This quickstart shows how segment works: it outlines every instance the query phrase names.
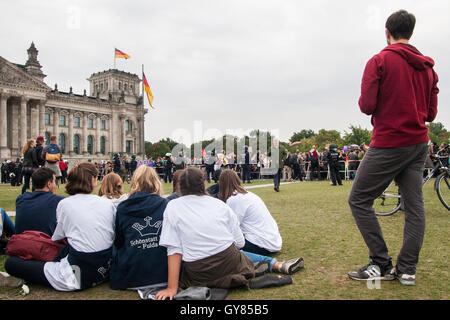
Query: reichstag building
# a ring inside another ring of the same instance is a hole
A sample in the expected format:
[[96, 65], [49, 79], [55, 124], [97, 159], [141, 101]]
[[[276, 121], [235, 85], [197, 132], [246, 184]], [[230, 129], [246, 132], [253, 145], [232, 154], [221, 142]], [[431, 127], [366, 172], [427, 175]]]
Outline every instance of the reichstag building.
[[47, 144], [51, 135], [57, 136], [63, 153], [63, 159], [73, 163], [90, 159], [94, 161], [111, 159], [114, 153], [133, 155], [143, 159], [144, 151], [144, 116], [147, 112], [143, 103], [143, 98], [140, 94], [140, 86], [141, 80], [137, 75], [115, 69], [94, 73], [87, 79], [90, 84], [90, 91], [88, 96], [85, 89], [83, 94], [74, 94], [71, 87], [69, 92], [59, 91], [56, 84], [52, 89], [42, 80], [47, 76], [41, 71], [42, 67], [37, 59], [38, 51], [33, 42], [28, 50], [28, 59], [24, 65], [11, 62], [0, 56], [0, 160], [22, 157], [21, 150], [27, 139], [44, 136]]

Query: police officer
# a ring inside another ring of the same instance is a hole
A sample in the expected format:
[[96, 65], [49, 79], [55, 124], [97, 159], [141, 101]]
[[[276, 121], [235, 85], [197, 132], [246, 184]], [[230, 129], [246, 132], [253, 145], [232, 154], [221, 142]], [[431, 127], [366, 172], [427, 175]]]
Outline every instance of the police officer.
[[244, 162], [243, 167], [243, 178], [242, 180], [244, 184], [247, 180], [247, 183], [251, 183], [250, 178], [250, 155], [248, 150], [248, 146], [245, 146]]
[[206, 179], [209, 184], [211, 181], [211, 177], [214, 177], [214, 165], [216, 161], [215, 157], [212, 153], [211, 151], [208, 151], [205, 158]]
[[167, 183], [167, 182], [172, 183], [172, 168], [173, 166], [172, 157], [171, 153], [166, 153], [165, 157], [164, 166], [164, 182]]
[[134, 155], [132, 155], [130, 163], [130, 173], [131, 177], [133, 176], [135, 169], [136, 171], [137, 165], [136, 156]]
[[327, 154], [328, 166], [329, 166], [331, 181], [332, 181], [331, 185], [336, 186], [336, 182], [340, 185], [342, 185], [342, 182], [340, 172], [339, 173], [340, 166], [339, 162], [340, 158], [340, 154], [337, 149], [337, 146], [333, 144], [330, 144], [328, 153]]

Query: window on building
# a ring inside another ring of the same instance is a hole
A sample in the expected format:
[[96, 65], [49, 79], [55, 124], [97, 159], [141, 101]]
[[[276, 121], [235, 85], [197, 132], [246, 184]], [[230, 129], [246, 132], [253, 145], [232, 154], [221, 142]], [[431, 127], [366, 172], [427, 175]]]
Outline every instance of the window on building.
[[119, 89], [120, 91], [122, 88], [122, 84], [120, 81], [118, 85]]
[[74, 126], [76, 127], [80, 127], [81, 120], [80, 117], [74, 117]]
[[50, 114], [49, 113], [45, 113], [45, 123], [46, 125], [50, 125]]
[[73, 150], [76, 154], [80, 154], [80, 136], [77, 134], [75, 134], [73, 140], [74, 138], [73, 143]]
[[124, 86], [124, 90], [127, 91], [127, 84], [125, 82]]
[[94, 122], [92, 118], [89, 118], [88, 121], [88, 128], [92, 128], [95, 126], [93, 124]]
[[60, 126], [66, 126], [66, 116], [64, 115], [60, 115]]
[[93, 154], [93, 136], [89, 135], [87, 138], [87, 151], [89, 154]]
[[128, 120], [125, 120], [125, 129], [128, 133], [128, 131], [132, 131], [132, 122]]
[[101, 83], [100, 86], [100, 91], [103, 92], [103, 83]]
[[126, 142], [126, 153], [130, 154], [131, 152], [131, 144], [132, 142], [128, 140]]
[[45, 145], [51, 144], [50, 143], [50, 134], [49, 132], [45, 132]]
[[66, 138], [65, 134], [61, 133], [59, 136], [58, 142], [61, 149], [61, 151], [64, 155], [66, 152]]
[[102, 119], [101, 122], [101, 128], [102, 130], [106, 130], [106, 120]]
[[102, 154], [106, 154], [106, 140], [104, 136], [103, 135], [100, 139], [100, 151]]

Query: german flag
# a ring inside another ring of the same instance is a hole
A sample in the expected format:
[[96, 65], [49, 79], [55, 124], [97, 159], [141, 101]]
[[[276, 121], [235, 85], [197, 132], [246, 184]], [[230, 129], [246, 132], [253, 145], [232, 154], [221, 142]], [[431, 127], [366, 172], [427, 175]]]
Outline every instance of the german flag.
[[148, 100], [150, 105], [153, 109], [155, 109], [152, 105], [153, 99], [153, 95], [150, 88], [144, 73], [143, 74], [143, 88], [147, 95]]
[[116, 48], [115, 49], [115, 58], [122, 58], [129, 59], [130, 57], [129, 55], [120, 50]]

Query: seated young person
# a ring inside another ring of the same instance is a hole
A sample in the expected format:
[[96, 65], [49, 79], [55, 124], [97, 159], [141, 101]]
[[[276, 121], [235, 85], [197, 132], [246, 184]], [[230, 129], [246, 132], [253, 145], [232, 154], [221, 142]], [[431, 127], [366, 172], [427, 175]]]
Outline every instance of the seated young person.
[[71, 196], [60, 201], [56, 209], [57, 225], [52, 237], [53, 241], [67, 239], [68, 245], [53, 262], [44, 262], [32, 260], [25, 260], [18, 257], [10, 257], [5, 264], [6, 271], [11, 275], [25, 280], [30, 283], [35, 283], [50, 287], [60, 291], [72, 291], [85, 289], [98, 285], [108, 279], [112, 253], [112, 248], [114, 237], [114, 223], [116, 210], [111, 201], [92, 194], [97, 182], [97, 169], [91, 162], [82, 162], [75, 165], [69, 172], [65, 191]]
[[103, 177], [100, 188], [98, 194], [101, 197], [108, 199], [113, 203], [116, 208], [120, 203], [128, 198], [127, 194], [123, 194], [122, 187], [123, 182], [121, 178], [118, 174], [114, 173], [109, 173]]
[[58, 205], [61, 200], [66, 198], [55, 194], [57, 189], [54, 172], [51, 169], [43, 167], [34, 171], [31, 177], [35, 191], [22, 194], [16, 200], [16, 215], [15, 220], [16, 230], [15, 229], [16, 235], [28, 230], [39, 231], [45, 233], [51, 237], [55, 230], [57, 224], [56, 215], [56, 210]]
[[242, 250], [258, 254], [265, 255], [280, 251], [282, 247], [282, 239], [278, 229], [278, 225], [271, 215], [261, 198], [255, 194], [244, 189], [241, 185], [240, 180], [235, 171], [229, 170], [223, 170], [220, 176], [219, 181], [220, 188], [218, 197], [229, 206], [230, 206], [237, 216], [240, 226], [245, 238], [245, 245]]
[[179, 197], [180, 197], [179, 186], [179, 177], [183, 170], [177, 170], [174, 174], [172, 178], [173, 188], [173, 193], [166, 198], [169, 201], [173, 200]]
[[[247, 256], [238, 249], [244, 246], [245, 240], [239, 226], [238, 219], [230, 207], [221, 201], [208, 195], [205, 189], [205, 181], [203, 173], [200, 169], [192, 167], [183, 170], [179, 182], [181, 197], [169, 202], [164, 213], [164, 220], [159, 245], [167, 248], [168, 262], [168, 287], [156, 293], [156, 299], [163, 300], [167, 298], [172, 299], [177, 292], [179, 286], [183, 289], [193, 286], [204, 286], [212, 288], [216, 287], [225, 289], [242, 286], [248, 286], [250, 278], [254, 277], [254, 264]], [[183, 260], [183, 267], [180, 278], [180, 267]]]
[[152, 168], [145, 166], [141, 166], [133, 173], [128, 199], [120, 203], [116, 212], [114, 251], [110, 275], [112, 289], [139, 289], [145, 287], [158, 286], [167, 283], [168, 272], [167, 261], [167, 251], [165, 247], [158, 245], [163, 221], [163, 214], [168, 201], [162, 197], [162, 186], [156, 171]]

